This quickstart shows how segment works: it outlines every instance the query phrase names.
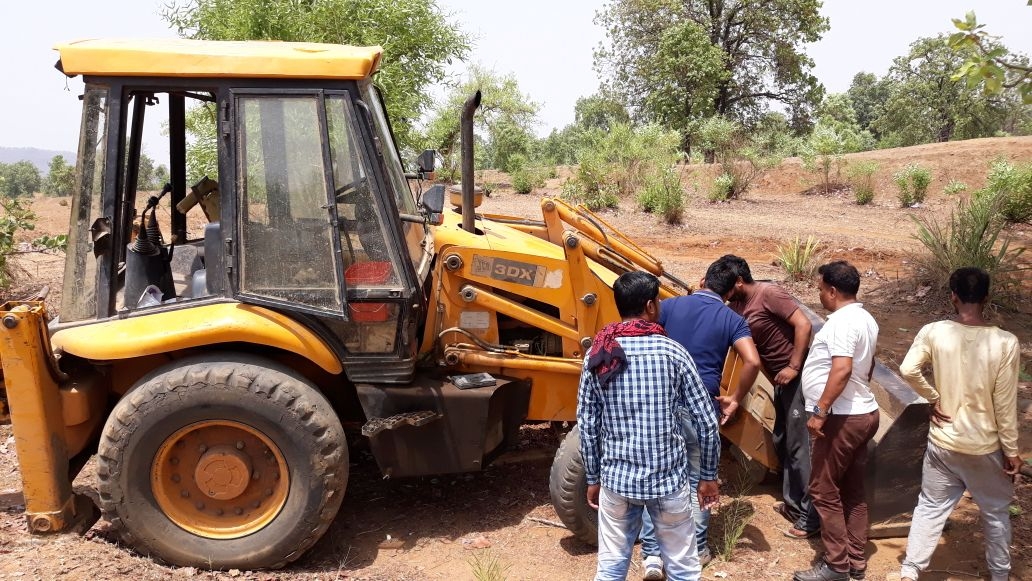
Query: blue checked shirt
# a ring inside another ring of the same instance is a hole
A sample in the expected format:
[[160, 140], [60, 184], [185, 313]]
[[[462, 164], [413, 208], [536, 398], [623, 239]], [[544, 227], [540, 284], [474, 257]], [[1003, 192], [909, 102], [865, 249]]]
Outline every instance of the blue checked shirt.
[[688, 481], [689, 467], [689, 451], [677, 410], [686, 411], [697, 436], [701, 454], [700, 480], [715, 480], [719, 458], [719, 429], [709, 395], [688, 352], [677, 342], [663, 335], [617, 338], [625, 353], [627, 368], [602, 390], [594, 373], [583, 368], [579, 385], [577, 420], [580, 431], [580, 448], [588, 484], [601, 484], [615, 493], [633, 499], [646, 500], [666, 496], [684, 488]]

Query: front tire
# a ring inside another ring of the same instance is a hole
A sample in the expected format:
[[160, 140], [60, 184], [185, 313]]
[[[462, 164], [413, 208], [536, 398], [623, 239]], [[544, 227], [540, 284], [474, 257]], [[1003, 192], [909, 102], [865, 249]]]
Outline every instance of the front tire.
[[563, 524], [580, 540], [594, 546], [598, 543], [598, 512], [587, 504], [587, 484], [579, 446], [579, 426], [574, 426], [565, 436], [557, 451], [551, 468], [549, 487], [553, 507]]
[[105, 425], [98, 452], [98, 488], [102, 513], [116, 528], [123, 540], [138, 551], [172, 564], [219, 569], [279, 568], [298, 558], [322, 536], [340, 508], [348, 477], [348, 452], [342, 426], [328, 401], [302, 375], [271, 361], [241, 354], [217, 354], [177, 361], [148, 375], [117, 403]]

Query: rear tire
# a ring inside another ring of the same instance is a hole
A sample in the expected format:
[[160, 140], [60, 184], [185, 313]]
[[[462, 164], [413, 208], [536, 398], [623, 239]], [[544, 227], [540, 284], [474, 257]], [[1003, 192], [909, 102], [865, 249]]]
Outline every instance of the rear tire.
[[557, 451], [551, 468], [549, 487], [552, 504], [561, 521], [578, 539], [593, 546], [598, 544], [598, 512], [587, 504], [587, 486], [584, 468], [579, 447], [579, 426], [574, 426], [562, 441]]
[[339, 509], [347, 483], [348, 453], [342, 426], [329, 402], [301, 375], [272, 361], [246, 355], [223, 353], [177, 361], [146, 376], [117, 403], [105, 425], [98, 452], [98, 488], [103, 515], [115, 526], [124, 542], [143, 553], [177, 565], [221, 569], [279, 568], [298, 558], [323, 535]]

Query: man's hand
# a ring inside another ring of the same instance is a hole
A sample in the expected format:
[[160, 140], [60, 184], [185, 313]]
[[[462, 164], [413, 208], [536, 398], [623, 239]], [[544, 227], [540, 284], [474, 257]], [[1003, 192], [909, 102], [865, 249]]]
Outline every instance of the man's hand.
[[731, 396], [720, 396], [714, 398], [719, 404], [721, 410], [720, 423], [721, 426], [732, 420], [739, 407], [739, 403]]
[[818, 416], [814, 414], [808, 419], [807, 426], [808, 430], [812, 437], [816, 438], [820, 438], [824, 437], [823, 426], [827, 418], [825, 417]]
[[716, 481], [708, 480], [702, 480], [698, 486], [698, 495], [699, 505], [701, 510], [707, 510], [716, 506], [719, 502], [719, 487]]
[[799, 375], [799, 371], [790, 367], [785, 367], [775, 376], [774, 381], [775, 386], [780, 387], [789, 384]]
[[1023, 462], [1019, 455], [1012, 456], [1006, 455], [1004, 457], [1004, 469], [1006, 473], [1012, 477], [1012, 478], [1016, 483]]
[[588, 485], [586, 497], [588, 505], [592, 508], [597, 510], [599, 507], [598, 505], [600, 493], [600, 484], [596, 484], [592, 485]]
[[940, 405], [941, 401], [938, 401], [929, 408], [929, 418], [932, 423], [939, 427], [943, 427], [945, 423], [949, 423], [952, 421], [952, 417], [944, 413]]

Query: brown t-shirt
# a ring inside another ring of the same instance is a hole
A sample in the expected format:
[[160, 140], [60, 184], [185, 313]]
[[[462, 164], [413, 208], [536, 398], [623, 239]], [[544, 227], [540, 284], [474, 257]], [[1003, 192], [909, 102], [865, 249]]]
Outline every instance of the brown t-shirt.
[[729, 303], [730, 308], [741, 315], [747, 322], [756, 345], [765, 373], [772, 378], [790, 363], [794, 341], [794, 327], [787, 321], [799, 307], [797, 301], [787, 292], [779, 286], [768, 283], [756, 283], [756, 291], [748, 301], [733, 301]]

